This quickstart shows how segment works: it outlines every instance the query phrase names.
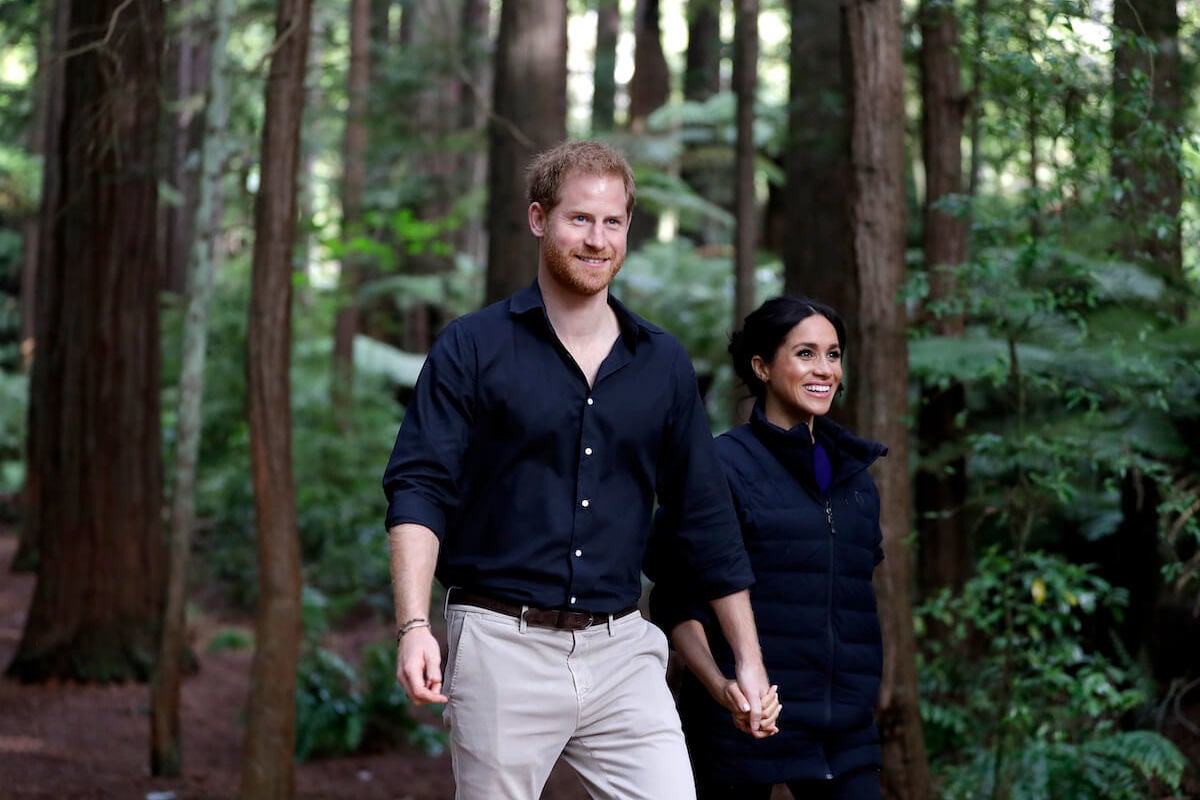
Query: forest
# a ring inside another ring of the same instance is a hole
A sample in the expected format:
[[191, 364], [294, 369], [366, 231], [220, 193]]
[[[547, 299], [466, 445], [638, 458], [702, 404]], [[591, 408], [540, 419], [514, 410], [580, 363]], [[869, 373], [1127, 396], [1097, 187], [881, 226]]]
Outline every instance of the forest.
[[[890, 451], [872, 471], [880, 489], [886, 558], [875, 575], [886, 652], [879, 708], [885, 797], [895, 800], [1200, 798], [1200, 36], [1200, 5], [1183, 0], [137, 0], [0, 0], [0, 544], [0, 586], [28, 585], [18, 604], [0, 602], [0, 720], [33, 691], [51, 699], [98, 685], [137, 691], [138, 787], [169, 786], [171, 797], [442, 797], [418, 777], [386, 794], [320, 794], [298, 770], [370, 752], [446, 770], [444, 731], [398, 690], [381, 475], [425, 354], [445, 324], [531, 283], [538, 243], [529, 233], [523, 171], [531, 156], [566, 139], [600, 138], [629, 158], [639, 186], [626, 263], [612, 290], [630, 309], [679, 337], [691, 355], [715, 435], [747, 413], [725, 347], [747, 312], [777, 293], [809, 295], [837, 307], [849, 324], [844, 393], [832, 416]], [[196, 786], [185, 696], [220, 651], [241, 653], [247, 689], [220, 713], [237, 732], [234, 786]], [[74, 796], [34, 759], [37, 733], [0, 728], [0, 780], [20, 797]]]

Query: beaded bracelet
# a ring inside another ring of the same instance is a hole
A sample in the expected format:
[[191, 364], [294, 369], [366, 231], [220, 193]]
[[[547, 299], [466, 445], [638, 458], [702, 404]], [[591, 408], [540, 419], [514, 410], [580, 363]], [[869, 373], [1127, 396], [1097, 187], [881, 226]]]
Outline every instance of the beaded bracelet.
[[397, 632], [396, 640], [398, 645], [403, 636], [413, 630], [420, 628], [426, 628], [430, 627], [430, 623], [424, 618], [413, 618], [401, 625]]

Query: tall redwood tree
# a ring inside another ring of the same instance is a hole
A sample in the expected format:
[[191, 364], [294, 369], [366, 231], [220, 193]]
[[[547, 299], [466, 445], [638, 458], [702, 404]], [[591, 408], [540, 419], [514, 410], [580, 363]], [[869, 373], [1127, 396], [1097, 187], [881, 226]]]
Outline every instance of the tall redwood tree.
[[63, 58], [61, 114], [51, 114], [58, 127], [51, 135], [43, 213], [48, 233], [38, 269], [36, 348], [31, 382], [29, 454], [37, 474], [27, 488], [29, 537], [39, 549], [38, 577], [24, 632], [8, 673], [30, 682], [58, 678], [92, 681], [145, 680], [153, 663], [163, 595], [162, 480], [159, 362], [159, 267], [156, 251], [157, 176], [153, 162], [161, 107], [159, 84], [163, 31], [162, 0], [70, 0]]
[[886, 558], [876, 576], [884, 644], [884, 671], [879, 704], [879, 720], [884, 753], [883, 780], [886, 795], [901, 800], [930, 800], [931, 787], [919, 705], [910, 583], [912, 555], [908, 544], [911, 522], [910, 483], [907, 413], [908, 373], [906, 317], [899, 293], [905, 277], [904, 111], [900, 0], [850, 0], [847, 6], [847, 35], [851, 80], [849, 112], [851, 139], [850, 227], [851, 257], [859, 288], [856, 312], [860, 346], [849, 355], [857, 365], [855, 385], [850, 386], [857, 432], [888, 445], [889, 454], [874, 471], [881, 497], [881, 520]]
[[278, 0], [276, 31], [265, 95], [265, 119], [261, 142], [261, 180], [255, 203], [255, 236], [248, 336], [247, 389], [249, 404], [251, 470], [256, 512], [259, 595], [240, 796], [245, 800], [290, 800], [294, 793], [295, 692], [301, 636], [301, 567], [292, 461], [290, 386], [291, 313], [297, 214], [297, 176], [300, 158], [300, 131], [305, 98], [305, 75], [312, 0]]
[[[926, 180], [926, 195], [923, 210], [923, 252], [930, 285], [930, 302], [947, 310], [926, 321], [936, 335], [961, 338], [965, 327], [964, 315], [956, 308], [959, 291], [957, 271], [967, 258], [967, 222], [965, 214], [955, 212], [964, 191], [962, 140], [966, 99], [962, 90], [957, 16], [953, 5], [933, 0], [922, 0], [918, 14], [922, 38], [919, 58], [922, 99], [922, 151]], [[962, 516], [967, 490], [966, 459], [960, 452], [964, 435], [958, 420], [966, 405], [966, 389], [960, 381], [948, 385], [923, 387], [918, 419], [923, 465], [915, 477], [918, 545], [918, 579], [923, 595], [947, 586], [959, 590], [969, 576], [971, 547]]]
[[494, 302], [529, 284], [537, 273], [538, 241], [529, 233], [524, 171], [532, 156], [566, 139], [566, 105], [567, 9], [562, 0], [505, 0], [502, 7], [495, 60], [493, 116], [489, 128], [489, 194], [487, 220], [489, 234], [485, 302]]

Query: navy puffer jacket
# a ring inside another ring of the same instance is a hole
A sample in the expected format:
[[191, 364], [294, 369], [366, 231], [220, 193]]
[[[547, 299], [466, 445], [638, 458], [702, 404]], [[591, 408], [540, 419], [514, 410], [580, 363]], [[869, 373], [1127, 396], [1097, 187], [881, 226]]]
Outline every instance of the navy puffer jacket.
[[[751, 598], [767, 671], [783, 702], [778, 734], [758, 741], [736, 730], [727, 711], [719, 706], [689, 671], [684, 674], [678, 703], [695, 769], [713, 779], [730, 782], [775, 783], [826, 778], [881, 763], [874, 717], [880, 681], [883, 649], [871, 573], [882, 558], [879, 495], [867, 468], [887, 450], [881, 444], [857, 438], [832, 421], [817, 417], [813, 432], [831, 459], [832, 479], [827, 491], [820, 491], [813, 473], [811, 442], [806, 425], [785, 431], [769, 423], [756, 406], [750, 422], [717, 438], [717, 447], [729, 481], [755, 577]], [[727, 676], [734, 676], [734, 658], [706, 604], [689, 594], [669, 569], [661, 569], [651, 600], [652, 616], [667, 630], [686, 618], [702, 620], [716, 661]]]

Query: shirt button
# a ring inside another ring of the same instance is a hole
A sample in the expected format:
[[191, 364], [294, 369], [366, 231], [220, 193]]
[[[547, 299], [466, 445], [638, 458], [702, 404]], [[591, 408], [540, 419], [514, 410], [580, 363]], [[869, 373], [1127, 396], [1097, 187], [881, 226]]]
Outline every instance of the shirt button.
[[584, 450], [585, 455], [591, 456], [592, 452], [592, 448], [588, 447]]
[[582, 507], [586, 508], [589, 507], [590, 503], [591, 502], [587, 499], [583, 499], [581, 503]]
[[577, 597], [572, 596], [570, 599], [570, 604], [574, 605], [577, 601]]
[[580, 549], [576, 549], [574, 554], [577, 558], [582, 556], [582, 550]]
[[586, 403], [590, 406], [594, 404], [594, 402], [593, 398], [589, 397], [588, 397]]

